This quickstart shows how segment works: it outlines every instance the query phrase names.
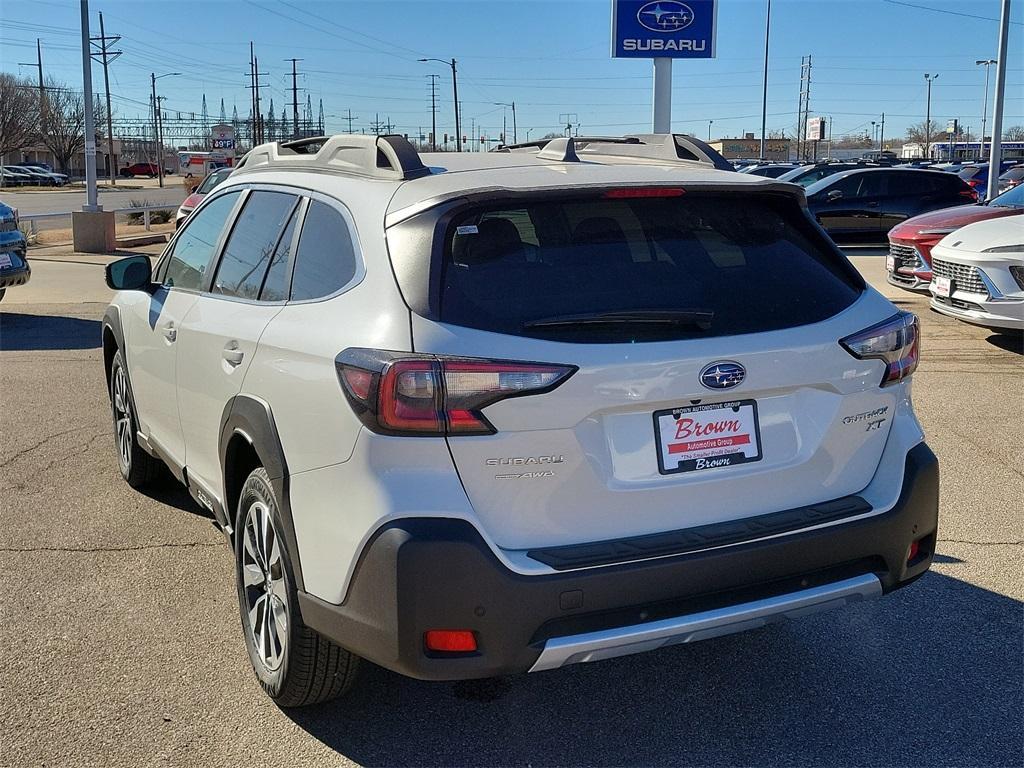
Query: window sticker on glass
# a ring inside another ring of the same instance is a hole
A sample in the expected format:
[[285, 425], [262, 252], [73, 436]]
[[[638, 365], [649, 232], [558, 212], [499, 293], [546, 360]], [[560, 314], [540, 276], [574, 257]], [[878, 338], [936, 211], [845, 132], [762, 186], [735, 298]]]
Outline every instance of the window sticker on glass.
[[463, 225], [457, 227], [457, 234], [460, 235], [478, 234], [478, 227], [475, 225]]

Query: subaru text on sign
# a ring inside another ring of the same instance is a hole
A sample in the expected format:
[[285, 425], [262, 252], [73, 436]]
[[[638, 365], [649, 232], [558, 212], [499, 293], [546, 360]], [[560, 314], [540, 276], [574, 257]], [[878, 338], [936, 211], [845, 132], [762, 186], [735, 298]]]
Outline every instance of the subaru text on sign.
[[656, 0], [652, 2], [637, 0], [612, 0], [612, 58], [715, 58], [716, 18], [717, 7], [715, 0]]

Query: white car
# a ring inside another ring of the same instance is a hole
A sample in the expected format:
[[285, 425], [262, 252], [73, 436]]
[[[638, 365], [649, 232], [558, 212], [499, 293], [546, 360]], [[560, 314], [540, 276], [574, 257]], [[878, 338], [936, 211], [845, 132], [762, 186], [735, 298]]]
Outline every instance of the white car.
[[1024, 217], [1012, 216], [973, 223], [961, 228], [943, 238], [932, 250], [932, 281], [929, 286], [932, 309], [967, 322], [996, 330], [1024, 330]]
[[868, 285], [810, 216], [800, 187], [727, 171], [720, 157], [688, 136], [650, 135], [619, 139], [556, 139], [494, 153], [419, 154], [402, 137], [339, 136], [260, 146], [193, 211], [152, 269], [147, 256], [131, 256], [107, 267], [107, 283], [118, 291], [103, 320], [103, 346], [121, 474], [133, 487], [154, 480], [162, 463], [214, 514], [233, 545], [242, 628], [253, 668], [265, 691], [283, 707], [323, 701], [348, 689], [360, 657], [418, 679], [453, 680], [550, 669], [722, 635], [879, 595], [909, 583], [929, 569], [937, 538], [938, 471], [911, 404], [911, 378], [918, 361], [919, 323]]

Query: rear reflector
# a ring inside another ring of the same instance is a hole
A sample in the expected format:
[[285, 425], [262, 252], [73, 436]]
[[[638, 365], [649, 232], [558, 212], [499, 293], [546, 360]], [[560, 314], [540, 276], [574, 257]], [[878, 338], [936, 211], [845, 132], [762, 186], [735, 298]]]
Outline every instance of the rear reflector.
[[637, 187], [633, 188], [621, 188], [609, 190], [602, 196], [607, 199], [652, 198], [663, 198], [678, 197], [685, 194], [685, 190], [681, 188], [651, 187]]
[[886, 363], [886, 369], [881, 382], [881, 386], [897, 382], [911, 375], [918, 365], [920, 349], [920, 338], [919, 321], [913, 313], [901, 312], [891, 318], [883, 322], [840, 340], [840, 344], [851, 354], [858, 359], [879, 359]]
[[917, 557], [919, 553], [920, 548], [919, 541], [913, 541], [909, 549], [907, 558], [907, 562], [910, 563], [914, 561]]
[[428, 630], [424, 636], [424, 645], [428, 651], [453, 653], [458, 652], [474, 652], [478, 649], [475, 634], [469, 630]]

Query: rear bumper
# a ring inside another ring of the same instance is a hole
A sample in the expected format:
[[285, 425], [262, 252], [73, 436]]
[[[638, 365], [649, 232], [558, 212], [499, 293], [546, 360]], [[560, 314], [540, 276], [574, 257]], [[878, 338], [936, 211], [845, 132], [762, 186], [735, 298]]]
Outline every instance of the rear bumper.
[[[551, 668], [725, 634], [891, 591], [921, 576], [930, 566], [935, 543], [938, 503], [938, 464], [934, 455], [923, 442], [907, 453], [902, 491], [896, 505], [885, 513], [824, 528], [677, 556], [535, 576], [523, 576], [505, 568], [469, 522], [449, 519], [404, 519], [380, 529], [362, 551], [345, 604], [334, 605], [300, 592], [300, 606], [305, 623], [349, 650], [391, 670], [416, 678], [442, 680], [477, 678]], [[435, 655], [424, 650], [423, 635], [428, 629], [469, 629], [477, 633], [477, 653]], [[912, 541], [920, 541], [919, 554], [908, 565], [907, 556]]]

